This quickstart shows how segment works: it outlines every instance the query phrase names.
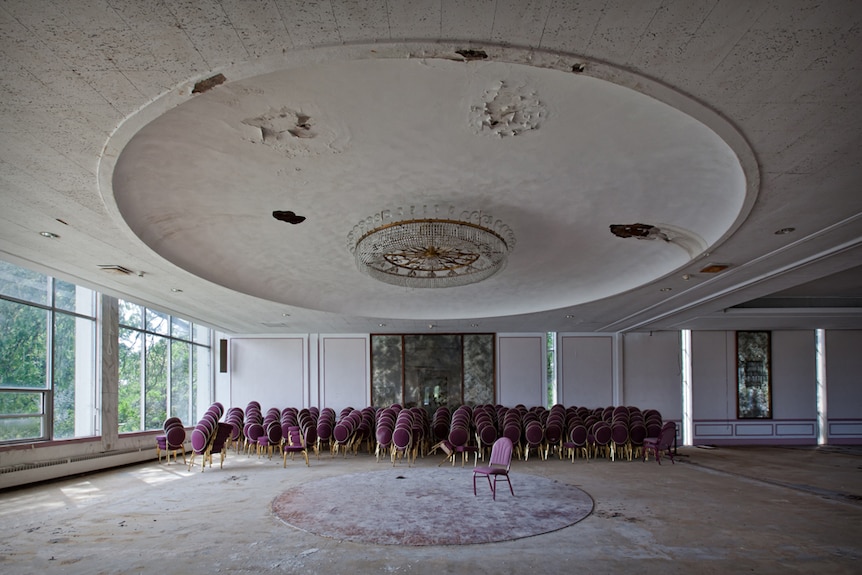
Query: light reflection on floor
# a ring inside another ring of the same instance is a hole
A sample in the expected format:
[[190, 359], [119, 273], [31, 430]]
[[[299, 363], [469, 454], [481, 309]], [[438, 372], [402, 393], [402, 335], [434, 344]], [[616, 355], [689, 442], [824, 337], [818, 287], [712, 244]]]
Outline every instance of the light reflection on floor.
[[60, 492], [62, 493], [70, 500], [77, 503], [81, 503], [86, 502], [95, 498], [99, 495], [101, 490], [89, 481], [84, 481], [70, 485], [61, 487], [60, 488]]
[[179, 464], [161, 464], [156, 467], [147, 467], [136, 470], [129, 475], [149, 485], [159, 485], [171, 482], [194, 474], [185, 465]]
[[66, 502], [62, 500], [58, 500], [55, 496], [49, 493], [41, 493], [37, 494], [27, 493], [23, 493], [16, 497], [0, 498], [0, 518], [12, 517], [25, 513], [30, 514], [40, 511], [48, 511], [62, 508], [66, 506]]

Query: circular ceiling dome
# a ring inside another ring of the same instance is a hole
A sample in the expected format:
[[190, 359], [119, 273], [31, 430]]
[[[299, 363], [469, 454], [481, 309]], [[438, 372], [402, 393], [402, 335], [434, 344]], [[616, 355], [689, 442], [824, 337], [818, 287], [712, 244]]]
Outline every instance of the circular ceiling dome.
[[[174, 91], [128, 120], [110, 140], [100, 171], [103, 194], [134, 235], [163, 257], [196, 275], [239, 292], [300, 308], [370, 317], [447, 318], [503, 316], [562, 308], [625, 292], [673, 272], [726, 237], [744, 220], [756, 190], [746, 164], [750, 152], [729, 124], [692, 100], [634, 75], [603, 66], [579, 74], [559, 67], [530, 65], [526, 52], [507, 59], [464, 59], [441, 47], [427, 57], [390, 57], [377, 46], [305, 53], [302, 58], [228, 71], [194, 93]], [[389, 211], [438, 212], [486, 211], [507, 224], [517, 241], [504, 270], [479, 283], [436, 289], [417, 289], [378, 282], [358, 270], [346, 239], [359, 220]]]

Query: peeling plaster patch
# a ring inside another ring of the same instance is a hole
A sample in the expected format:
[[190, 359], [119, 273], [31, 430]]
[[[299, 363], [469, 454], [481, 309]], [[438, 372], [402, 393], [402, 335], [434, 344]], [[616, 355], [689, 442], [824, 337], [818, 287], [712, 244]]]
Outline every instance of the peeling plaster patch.
[[539, 100], [534, 91], [529, 90], [524, 87], [511, 87], [501, 80], [496, 87], [485, 91], [482, 104], [471, 107], [471, 122], [476, 133], [486, 132], [500, 137], [517, 135], [526, 131], [537, 129], [546, 113], [545, 107]]
[[272, 108], [267, 112], [259, 116], [242, 120], [242, 124], [256, 128], [260, 131], [249, 137], [250, 141], [268, 146], [292, 157], [297, 156], [307, 156], [325, 151], [336, 152], [341, 150], [333, 144], [338, 140], [335, 131], [324, 128], [320, 128], [314, 118], [309, 114], [286, 107], [277, 110]]
[[272, 110], [258, 117], [243, 120], [243, 124], [259, 128], [261, 132], [261, 139], [264, 144], [275, 145], [276, 142], [292, 138], [313, 138], [317, 135], [312, 129], [312, 119], [307, 115], [285, 107], [280, 110]]
[[642, 240], [663, 240], [681, 247], [693, 258], [704, 252], [707, 246], [706, 242], [698, 235], [685, 229], [667, 224], [648, 224], [636, 223], [634, 224], [613, 224], [609, 226], [611, 233], [622, 238], [634, 238]]
[[227, 78], [222, 74], [220, 73], [211, 77], [196, 83], [192, 91], [192, 94], [196, 94], [205, 92], [225, 82]]

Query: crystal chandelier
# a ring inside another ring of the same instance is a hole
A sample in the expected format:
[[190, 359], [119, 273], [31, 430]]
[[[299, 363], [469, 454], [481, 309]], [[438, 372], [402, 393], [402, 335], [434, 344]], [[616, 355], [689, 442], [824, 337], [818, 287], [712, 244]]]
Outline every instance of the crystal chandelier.
[[397, 286], [421, 288], [441, 288], [467, 285], [487, 279], [505, 267], [508, 255], [515, 244], [514, 234], [509, 226], [481, 211], [463, 211], [456, 215], [455, 207], [449, 207], [446, 213], [441, 215], [438, 206], [434, 206], [431, 214], [426, 206], [411, 206], [406, 214], [403, 208], [392, 211], [384, 210], [362, 220], [348, 234], [348, 248], [354, 256], [358, 270], [377, 280]]

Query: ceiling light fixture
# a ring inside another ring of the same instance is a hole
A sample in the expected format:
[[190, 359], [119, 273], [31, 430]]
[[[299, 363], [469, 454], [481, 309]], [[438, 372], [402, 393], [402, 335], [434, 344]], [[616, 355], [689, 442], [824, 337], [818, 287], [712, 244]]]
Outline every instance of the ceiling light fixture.
[[795, 227], [786, 227], [777, 230], [773, 233], [776, 235], [783, 235], [791, 233], [795, 231]]
[[39, 234], [45, 238], [54, 239], [58, 239], [60, 236], [54, 233], [46, 231], [39, 232]]
[[408, 211], [400, 208], [394, 211], [383, 210], [360, 221], [347, 236], [348, 248], [355, 258], [357, 269], [379, 281], [398, 286], [414, 288], [443, 288], [467, 285], [488, 279], [505, 267], [509, 253], [516, 243], [513, 231], [503, 222], [480, 210], [457, 212], [451, 205], [442, 215], [437, 204], [430, 209], [423, 207], [411, 206]]

